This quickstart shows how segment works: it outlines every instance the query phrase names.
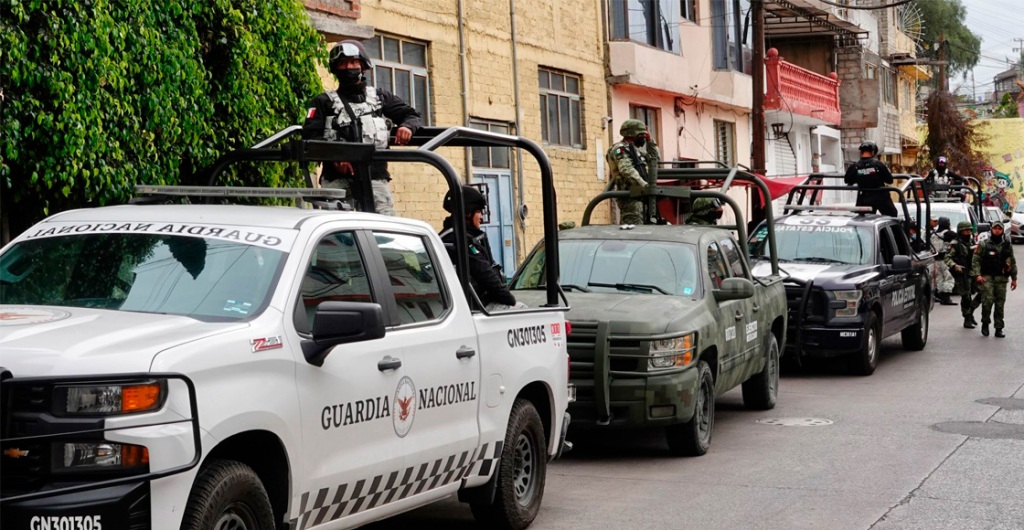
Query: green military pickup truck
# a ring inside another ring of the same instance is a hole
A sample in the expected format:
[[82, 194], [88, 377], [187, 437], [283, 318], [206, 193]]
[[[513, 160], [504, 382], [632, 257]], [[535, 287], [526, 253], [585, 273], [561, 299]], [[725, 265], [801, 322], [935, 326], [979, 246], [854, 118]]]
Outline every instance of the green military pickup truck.
[[[732, 207], [738, 223], [732, 226], [624, 225], [587, 226], [587, 214], [582, 227], [559, 232], [560, 285], [570, 306], [567, 342], [570, 358], [570, 381], [577, 388], [577, 401], [570, 406], [574, 427], [599, 429], [616, 428], [664, 427], [670, 452], [677, 455], [701, 456], [709, 449], [714, 420], [715, 398], [742, 384], [744, 403], [751, 409], [766, 410], [775, 407], [778, 389], [780, 345], [785, 344], [786, 294], [776, 266], [775, 274], [754, 279], [744, 248], [727, 228], [734, 228], [745, 241], [745, 224], [737, 204], [721, 191], [698, 191], [682, 186], [651, 186], [648, 193], [662, 201], [675, 199], [687, 202], [692, 197], [715, 197]], [[512, 279], [515, 297], [529, 305], [542, 304], [546, 264], [543, 248], [538, 245]], [[727, 175], [767, 192], [756, 176], [735, 170], [662, 170], [658, 180], [686, 181]], [[596, 202], [630, 192], [605, 192], [592, 201], [588, 213]]]

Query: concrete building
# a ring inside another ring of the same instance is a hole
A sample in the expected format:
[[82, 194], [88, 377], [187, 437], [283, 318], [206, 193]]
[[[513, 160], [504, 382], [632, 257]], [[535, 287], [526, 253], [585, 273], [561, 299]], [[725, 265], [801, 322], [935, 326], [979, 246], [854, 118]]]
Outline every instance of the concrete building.
[[[544, 0], [305, 0], [314, 25], [330, 43], [350, 36], [363, 40], [374, 59], [373, 83], [402, 97], [418, 108], [428, 124], [440, 126], [463, 125], [499, 132], [519, 134], [542, 143], [553, 165], [558, 195], [559, 219], [578, 221], [588, 200], [605, 188], [603, 157], [608, 144], [606, 133], [607, 93], [603, 58], [600, 3], [587, 0], [548, 1]], [[469, 182], [485, 185], [490, 204], [490, 222], [486, 227], [496, 257], [511, 275], [522, 256], [542, 237], [540, 172], [528, 154], [520, 161], [514, 152], [503, 148], [444, 148], [443, 152]], [[399, 214], [427, 220], [439, 227], [445, 214], [440, 204], [445, 190], [433, 168], [395, 167], [392, 185]], [[607, 220], [611, 208], [603, 208], [594, 214]], [[325, 87], [337, 86], [325, 71]]]
[[1016, 81], [1022, 79], [1022, 71], [1021, 67], [1015, 66], [995, 75], [993, 78], [994, 87], [992, 95], [992, 99], [997, 106], [1004, 95], [1009, 93], [1014, 95], [1018, 94], [1021, 90]]

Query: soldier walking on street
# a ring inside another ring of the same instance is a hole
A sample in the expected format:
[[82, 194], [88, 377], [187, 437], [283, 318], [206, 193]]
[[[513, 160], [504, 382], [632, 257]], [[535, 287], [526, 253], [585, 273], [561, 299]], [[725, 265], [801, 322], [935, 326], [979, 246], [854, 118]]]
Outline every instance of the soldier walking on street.
[[893, 184], [893, 177], [887, 166], [882, 162], [873, 158], [878, 152], [878, 146], [873, 142], [868, 141], [861, 144], [859, 148], [861, 159], [849, 167], [843, 179], [849, 185], [857, 185], [859, 190], [856, 206], [870, 206], [876, 212], [893, 217], [897, 217], [897, 210], [888, 191], [872, 191]]
[[977, 323], [973, 316], [973, 312], [977, 305], [972, 298], [974, 282], [970, 274], [972, 266], [973, 250], [973, 227], [969, 221], [963, 221], [958, 224], [957, 231], [957, 238], [949, 246], [946, 251], [945, 262], [953, 274], [955, 282], [954, 293], [960, 296], [960, 303], [962, 315], [964, 319], [964, 328], [974, 329]]
[[[371, 86], [365, 81], [364, 72], [372, 68], [370, 59], [361, 42], [345, 39], [330, 49], [329, 68], [339, 82], [338, 90], [325, 92], [317, 96], [307, 114], [303, 129], [303, 139], [372, 143], [379, 149], [387, 149], [391, 127], [396, 125], [395, 140], [396, 145], [405, 145], [421, 125], [420, 115], [415, 109], [389, 91]], [[321, 176], [321, 186], [346, 190], [345, 201], [353, 208], [368, 212], [370, 204], [358, 201], [372, 192], [372, 211], [386, 215], [395, 216], [394, 201], [389, 185], [390, 177], [386, 162], [373, 162], [369, 168], [355, 168], [350, 162], [336, 162], [324, 165]], [[362, 189], [368, 181], [371, 190]]]
[[[621, 141], [611, 146], [605, 155], [610, 172], [611, 181], [616, 190], [638, 192], [647, 189], [649, 172], [654, 168], [660, 159], [660, 151], [651, 138], [644, 123], [639, 120], [632, 119], [624, 121], [620, 127]], [[630, 197], [617, 199], [621, 224], [645, 224], [643, 203], [638, 199]], [[655, 211], [648, 214], [653, 215]]]
[[[1010, 283], [1011, 291], [1017, 288], [1017, 269], [1012, 246], [1008, 238], [1004, 237], [1004, 227], [1000, 221], [992, 224], [990, 239], [980, 242], [973, 258], [971, 273], [978, 283], [981, 294], [982, 316], [982, 335], [989, 336], [990, 315], [995, 325], [995, 337], [1004, 338], [1004, 309], [1007, 283]], [[994, 316], [990, 314], [994, 305]]]
[[936, 300], [943, 305], [957, 305], [949, 298], [954, 290], [954, 279], [950, 272], [950, 267], [946, 264], [945, 259], [950, 243], [956, 239], [956, 234], [950, 230], [950, 219], [946, 217], [940, 217], [937, 222], [937, 226], [931, 237], [931, 245], [936, 255]]

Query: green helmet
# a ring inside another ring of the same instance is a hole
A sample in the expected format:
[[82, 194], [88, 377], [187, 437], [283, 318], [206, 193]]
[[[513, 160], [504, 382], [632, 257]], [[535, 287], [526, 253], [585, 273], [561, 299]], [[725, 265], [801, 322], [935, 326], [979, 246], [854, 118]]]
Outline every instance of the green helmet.
[[719, 209], [719, 205], [717, 199], [703, 197], [697, 199], [693, 202], [692, 213], [694, 216], [701, 217], [706, 217], [713, 212]]
[[958, 223], [957, 227], [957, 231], [959, 232], [965, 230], [969, 230], [973, 231], [973, 225], [968, 221], [962, 221]]
[[647, 127], [642, 121], [634, 119], [631, 119], [624, 121], [620, 127], [620, 134], [622, 137], [631, 138], [647, 132]]

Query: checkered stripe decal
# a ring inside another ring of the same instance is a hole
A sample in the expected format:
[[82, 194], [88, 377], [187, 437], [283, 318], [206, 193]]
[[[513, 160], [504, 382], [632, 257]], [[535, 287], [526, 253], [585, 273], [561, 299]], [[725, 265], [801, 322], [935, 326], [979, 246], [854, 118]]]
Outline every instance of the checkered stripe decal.
[[321, 488], [317, 493], [310, 492], [302, 493], [298, 516], [290, 521], [291, 528], [301, 530], [377, 507], [472, 476], [489, 476], [501, 455], [504, 443], [500, 441], [492, 444], [486, 443], [480, 448], [428, 462], [384, 475], [379, 475], [370, 480], [360, 480], [353, 484], [343, 484], [333, 487]]

